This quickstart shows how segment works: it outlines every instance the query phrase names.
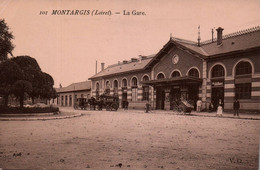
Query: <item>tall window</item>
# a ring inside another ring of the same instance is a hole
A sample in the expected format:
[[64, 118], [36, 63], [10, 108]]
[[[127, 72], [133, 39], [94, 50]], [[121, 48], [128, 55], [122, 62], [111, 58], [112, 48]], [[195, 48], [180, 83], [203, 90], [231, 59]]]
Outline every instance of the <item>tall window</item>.
[[99, 95], [99, 83], [96, 83], [96, 97], [100, 96]]
[[174, 71], [171, 76], [172, 78], [176, 77], [180, 77], [180, 73], [178, 71]]
[[122, 87], [127, 87], [127, 81], [128, 80], [124, 79], [122, 81]]
[[199, 73], [197, 69], [193, 68], [188, 72], [188, 76], [193, 77], [199, 77]]
[[[149, 86], [145, 85], [143, 87], [142, 85], [143, 91], [142, 100], [144, 101], [148, 101], [149, 99]], [[148, 81], [149, 81], [149, 77], [148, 76], [144, 76], [142, 81], [145, 81], [143, 82]]]
[[118, 93], [118, 81], [116, 80], [114, 80], [114, 95], [116, 95], [117, 97]]
[[68, 98], [66, 94], [65, 99], [65, 106], [67, 106], [67, 102]]
[[245, 61], [242, 61], [236, 65], [235, 72], [235, 95], [237, 99], [249, 99], [251, 98], [252, 84], [252, 79], [251, 81], [252, 73], [252, 67], [250, 63]]
[[213, 67], [212, 72], [212, 78], [220, 77], [224, 77], [225, 73], [223, 66], [219, 65], [217, 65]]
[[159, 75], [158, 73], [157, 79], [164, 79], [165, 78], [164, 74], [160, 73]]
[[108, 81], [107, 80], [106, 85], [105, 93], [108, 95], [110, 94], [110, 82]]
[[64, 104], [64, 96], [61, 96], [61, 106], [65, 105]]
[[72, 97], [73, 96], [69, 95], [69, 106], [72, 106]]
[[132, 101], [137, 101], [137, 78], [135, 77], [133, 78], [132, 79]]

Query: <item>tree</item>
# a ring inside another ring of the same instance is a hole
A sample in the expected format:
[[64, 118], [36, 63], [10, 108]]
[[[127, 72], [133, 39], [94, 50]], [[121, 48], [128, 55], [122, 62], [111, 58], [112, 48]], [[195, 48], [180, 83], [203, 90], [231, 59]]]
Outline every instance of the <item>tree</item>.
[[14, 46], [11, 41], [14, 37], [13, 38], [12, 32], [9, 31], [9, 28], [5, 22], [5, 20], [4, 19], [0, 19], [0, 62], [3, 61], [7, 60], [8, 56], [7, 58], [8, 53], [12, 55], [12, 51], [14, 48]]
[[5, 102], [5, 106], [7, 106], [8, 102], [8, 96], [11, 94], [12, 90], [12, 85], [18, 80], [23, 79], [24, 75], [23, 72], [19, 66], [19, 65], [14, 62], [10, 60], [7, 60], [0, 63], [0, 95], [1, 93], [4, 97]]
[[26, 94], [27, 94], [29, 95], [32, 91], [32, 85], [29, 81], [23, 80], [19, 80], [15, 82], [13, 86], [12, 91], [15, 96], [19, 98], [20, 104], [20, 108], [23, 108], [24, 99]]
[[34, 102], [34, 98], [40, 97], [42, 85], [43, 85], [43, 75], [40, 67], [35, 59], [29, 56], [18, 56], [11, 59], [11, 60], [18, 64], [21, 69], [23, 70], [24, 74], [24, 80], [25, 80], [31, 83], [32, 87], [32, 93], [31, 91], [30, 96], [32, 99], [33, 104]]
[[54, 88], [53, 89], [54, 82], [53, 77], [48, 74], [44, 72], [42, 72], [40, 67], [35, 59], [29, 56], [20, 56], [16, 57], [11, 59], [11, 60], [17, 63], [23, 71], [24, 73], [24, 80], [25, 80], [31, 83], [32, 87], [32, 92], [29, 94], [32, 99], [33, 104], [34, 102], [34, 98], [39, 98], [37, 97], [48, 99], [50, 99], [56, 96], [56, 92]]

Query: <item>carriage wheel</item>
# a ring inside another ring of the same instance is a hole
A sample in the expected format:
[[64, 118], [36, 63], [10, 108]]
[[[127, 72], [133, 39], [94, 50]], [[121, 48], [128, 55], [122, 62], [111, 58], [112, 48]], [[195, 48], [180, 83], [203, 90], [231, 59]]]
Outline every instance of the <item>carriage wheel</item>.
[[111, 110], [111, 109], [110, 105], [107, 105], [106, 108], [107, 111]]
[[113, 110], [117, 111], [118, 109], [118, 105], [115, 103], [114, 102], [111, 106], [111, 110]]

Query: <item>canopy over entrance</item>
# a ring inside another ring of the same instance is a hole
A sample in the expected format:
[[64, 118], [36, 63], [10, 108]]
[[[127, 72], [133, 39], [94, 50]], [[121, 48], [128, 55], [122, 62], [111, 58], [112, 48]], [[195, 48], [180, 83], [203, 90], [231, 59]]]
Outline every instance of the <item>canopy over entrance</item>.
[[185, 84], [183, 83], [188, 84], [198, 84], [202, 83], [202, 79], [201, 78], [186, 76], [185, 77], [181, 77], [167, 78], [154, 80], [146, 81], [142, 81], [141, 83], [145, 85], [158, 86], [163, 85], [161, 86], [170, 85], [174, 85]]

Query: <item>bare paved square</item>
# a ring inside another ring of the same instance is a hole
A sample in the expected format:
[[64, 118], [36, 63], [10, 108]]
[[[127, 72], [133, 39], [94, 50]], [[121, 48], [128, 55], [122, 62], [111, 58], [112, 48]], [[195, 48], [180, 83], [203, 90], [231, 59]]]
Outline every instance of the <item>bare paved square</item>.
[[250, 120], [208, 117], [188, 116], [153, 113], [148, 114], [140, 111], [121, 111], [115, 112], [101, 111], [77, 111], [86, 114], [81, 117], [67, 119], [40, 121], [0, 121], [0, 168], [37, 169], [41, 168], [54, 169], [81, 169], [85, 168], [98, 169], [115, 169], [119, 168], [128, 169], [220, 169], [258, 169], [259, 131], [259, 120]]

